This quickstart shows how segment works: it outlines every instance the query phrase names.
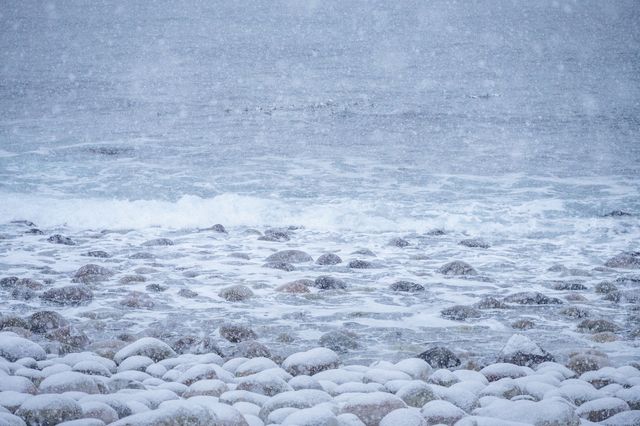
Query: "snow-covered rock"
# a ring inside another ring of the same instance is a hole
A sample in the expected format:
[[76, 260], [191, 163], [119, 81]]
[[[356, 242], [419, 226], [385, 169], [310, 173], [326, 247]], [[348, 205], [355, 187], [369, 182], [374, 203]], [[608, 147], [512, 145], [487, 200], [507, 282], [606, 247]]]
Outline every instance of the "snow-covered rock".
[[214, 379], [205, 379], [207, 380], [202, 380], [192, 383], [188, 388], [182, 395], [185, 398], [189, 398], [194, 396], [203, 395], [219, 397], [219, 396], [228, 391], [228, 387], [225, 383], [220, 380]]
[[15, 376], [7, 376], [3, 377], [0, 377], [0, 392], [8, 391], [12, 391], [21, 393], [32, 394], [37, 394], [37, 389], [31, 380], [25, 377]]
[[493, 417], [504, 420], [513, 421], [522, 421], [523, 419], [536, 426], [578, 426], [580, 423], [579, 417], [575, 414], [572, 405], [561, 399], [550, 399], [538, 402], [524, 400], [512, 401], [499, 399], [487, 406], [478, 408], [473, 411], [474, 415], [489, 417]]
[[348, 413], [355, 414], [363, 422], [368, 426], [373, 426], [378, 425], [382, 418], [392, 411], [401, 408], [407, 408], [407, 405], [399, 398], [394, 395], [383, 392], [374, 392], [372, 393], [354, 393], [342, 394], [336, 397], [335, 401], [338, 407], [340, 413]]
[[157, 339], [150, 337], [144, 337], [126, 346], [117, 352], [114, 356], [114, 361], [119, 364], [127, 358], [136, 355], [146, 356], [157, 362], [163, 359], [176, 356], [176, 354], [172, 348], [167, 344]]
[[283, 408], [295, 408], [297, 409], [310, 408], [318, 404], [331, 401], [331, 396], [323, 391], [311, 389], [306, 389], [302, 390], [283, 392], [272, 397], [264, 403], [260, 412], [260, 417], [263, 421], [267, 420], [273, 411]]
[[328, 408], [321, 406], [317, 406], [311, 408], [301, 409], [287, 416], [282, 423], [282, 425], [287, 426], [338, 426], [338, 420], [333, 412]]
[[463, 410], [447, 401], [439, 400], [433, 400], [424, 405], [421, 410], [421, 413], [429, 425], [441, 424], [452, 425], [465, 416], [466, 414]]
[[273, 396], [280, 393], [294, 390], [284, 379], [277, 374], [276, 374], [267, 370], [252, 375], [240, 378], [238, 381], [236, 389], [239, 390], [244, 390], [269, 396]]
[[514, 365], [526, 366], [530, 367], [537, 364], [544, 362], [554, 361], [554, 357], [539, 346], [539, 345], [524, 335], [518, 334], [514, 334], [509, 339], [498, 355], [498, 362], [516, 364]]
[[82, 415], [81, 405], [71, 398], [65, 396], [53, 394], [40, 394], [27, 399], [20, 407], [15, 414], [23, 419], [28, 425], [56, 425], [65, 421], [79, 419]]
[[98, 393], [100, 392], [95, 380], [90, 376], [77, 372], [70, 371], [54, 374], [46, 378], [40, 383], [39, 390], [42, 393], [60, 393], [72, 391], [84, 392], [90, 394]]
[[606, 397], [604, 398], [595, 399], [584, 403], [581, 406], [577, 408], [575, 412], [579, 417], [587, 419], [593, 422], [600, 422], [614, 415], [624, 411], [628, 411], [630, 408], [628, 404], [623, 400], [615, 397]]
[[303, 352], [299, 352], [291, 355], [284, 360], [281, 367], [294, 376], [302, 374], [307, 375], [313, 375], [322, 371], [336, 368], [339, 363], [339, 356], [333, 351], [326, 348], [316, 348]]
[[402, 408], [393, 411], [389, 413], [380, 421], [379, 426], [427, 426], [428, 424], [418, 409]]
[[38, 360], [42, 360], [46, 358], [46, 354], [43, 348], [37, 344], [27, 339], [20, 337], [13, 333], [7, 332], [0, 332], [0, 356], [12, 362], [16, 361], [22, 358], [29, 357]]
[[395, 394], [398, 397], [404, 401], [408, 406], [421, 408], [423, 406], [428, 402], [437, 398], [431, 386], [421, 381], [412, 381], [401, 387]]

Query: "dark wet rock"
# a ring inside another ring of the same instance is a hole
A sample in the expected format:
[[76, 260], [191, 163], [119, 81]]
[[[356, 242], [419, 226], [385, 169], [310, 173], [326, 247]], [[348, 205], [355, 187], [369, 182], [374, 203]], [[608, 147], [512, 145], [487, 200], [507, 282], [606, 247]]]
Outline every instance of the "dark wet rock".
[[628, 217], [632, 216], [632, 214], [628, 212], [620, 210], [613, 210], [609, 212], [604, 214], [603, 213], [603, 217]]
[[438, 346], [429, 349], [417, 355], [417, 358], [423, 359], [425, 361], [432, 367], [436, 369], [443, 368], [451, 368], [459, 366], [461, 363], [460, 359], [450, 350], [444, 347]]
[[26, 320], [18, 316], [10, 314], [4, 314], [0, 316], [0, 330], [4, 330], [5, 328], [12, 327], [18, 327], [26, 329], [30, 328], [29, 322]]
[[62, 327], [48, 331], [45, 335], [48, 339], [57, 341], [67, 346], [67, 351], [72, 350], [84, 349], [89, 343], [89, 339], [84, 332], [81, 331], [72, 326], [64, 326]]
[[250, 260], [251, 258], [251, 256], [249, 254], [240, 252], [233, 252], [235, 253], [230, 253], [229, 252], [228, 257], [231, 257], [246, 260]]
[[263, 241], [276, 242], [285, 242], [290, 240], [290, 234], [287, 230], [275, 229], [267, 229], [262, 236], [257, 239]]
[[442, 316], [447, 319], [459, 321], [463, 321], [469, 318], [477, 318], [481, 316], [481, 312], [472, 307], [463, 305], [455, 305], [450, 307], [446, 308], [441, 311]]
[[390, 285], [390, 290], [398, 292], [418, 292], [426, 290], [423, 285], [414, 282], [401, 280], [394, 283]]
[[155, 255], [151, 253], [147, 252], [139, 252], [129, 256], [128, 255], [129, 259], [140, 260], [145, 260], [154, 259]]
[[446, 234], [446, 233], [444, 230], [440, 229], [432, 229], [425, 234], [428, 236], [442, 236]]
[[171, 346], [176, 353], [181, 354], [189, 353], [194, 354], [200, 354], [215, 353], [221, 356], [223, 356], [222, 352], [214, 340], [207, 336], [203, 337], [189, 335], [183, 336], [175, 340]]
[[531, 367], [540, 363], [549, 361], [551, 362], [555, 361], [554, 357], [536, 343], [527, 337], [519, 334], [514, 334], [507, 342], [500, 352], [497, 359], [497, 363], [508, 363], [523, 366]]
[[52, 288], [44, 292], [41, 296], [43, 300], [60, 305], [67, 305], [72, 306], [91, 303], [93, 296], [93, 292], [86, 285], [71, 285], [62, 287]]
[[78, 283], [88, 283], [104, 281], [109, 279], [114, 273], [109, 269], [95, 264], [87, 264], [78, 269], [79, 270], [75, 273], [72, 281]]
[[640, 275], [636, 274], [632, 275], [627, 275], [616, 278], [615, 281], [616, 284], [627, 285], [640, 285]]
[[171, 240], [167, 238], [156, 238], [158, 239], [154, 239], [146, 241], [141, 245], [143, 246], [173, 246], [174, 242]]
[[19, 225], [21, 225], [27, 227], [34, 227], [38, 226], [34, 223], [28, 220], [13, 220], [9, 222], [12, 224]]
[[0, 280], [0, 288], [13, 288], [19, 280], [19, 278], [15, 276], [11, 276], [9, 277], [5, 277], [1, 279]]
[[448, 276], [470, 276], [479, 274], [472, 266], [465, 262], [461, 261], [453, 261], [444, 265], [437, 271]]
[[222, 298], [230, 302], [237, 302], [246, 300], [254, 296], [254, 294], [250, 288], [246, 286], [242, 285], [235, 285], [221, 289], [218, 295]]
[[31, 300], [37, 297], [37, 293], [35, 291], [25, 287], [15, 287], [11, 292], [11, 296], [13, 299], [20, 300], [25, 300], [23, 301]]
[[618, 340], [618, 336], [614, 333], [610, 332], [603, 332], [599, 333], [596, 333], [590, 336], [591, 340], [596, 341], [594, 342], [602, 343], [613, 342]]
[[5, 288], [24, 288], [32, 290], [40, 290], [44, 288], [44, 286], [41, 282], [28, 278], [7, 277], [0, 280], [0, 287]]
[[586, 319], [578, 324], [578, 328], [580, 331], [593, 333], [608, 332], [615, 332], [619, 330], [619, 327], [614, 323], [610, 321], [602, 319], [598, 319], [594, 320]]
[[271, 353], [267, 347], [260, 343], [253, 340], [249, 340], [245, 341], [241, 341], [232, 348], [231, 353], [231, 357], [238, 357], [255, 358], [260, 357], [271, 358]]
[[567, 361], [566, 367], [573, 371], [578, 375], [581, 375], [586, 372], [598, 370], [609, 365], [609, 362], [605, 354], [594, 351], [584, 351], [586, 352], [571, 354], [568, 363]]
[[611, 282], [604, 281], [599, 283], [594, 287], [595, 292], [599, 294], [605, 294], [613, 292], [618, 290], [618, 288], [615, 284]]
[[324, 290], [342, 289], [346, 289], [347, 287], [346, 283], [342, 280], [331, 276], [324, 275], [316, 278], [313, 284], [313, 286], [319, 289]]
[[154, 301], [145, 293], [134, 291], [130, 292], [124, 297], [119, 301], [119, 304], [125, 307], [139, 309], [152, 309], [155, 305]]
[[273, 269], [284, 270], [282, 271], [290, 272], [295, 270], [295, 268], [292, 264], [284, 262], [268, 262], [264, 264], [263, 263], [263, 267]]
[[316, 260], [316, 264], [321, 265], [334, 265], [342, 263], [342, 259], [337, 255], [333, 253], [326, 253], [322, 255]]
[[604, 265], [611, 268], [640, 269], [640, 252], [624, 252], [619, 254], [608, 260]]
[[86, 253], [85, 256], [89, 257], [102, 258], [110, 258], [111, 256], [110, 254], [105, 251], [99, 250], [93, 250]]
[[313, 259], [310, 255], [303, 251], [297, 250], [285, 250], [274, 253], [266, 258], [266, 262], [277, 262], [296, 263], [300, 263], [313, 262]]
[[495, 298], [496, 297], [486, 296], [488, 297], [483, 297], [480, 301], [475, 304], [475, 307], [479, 309], [504, 309], [508, 307], [505, 303]]
[[59, 234], [55, 234], [46, 239], [48, 242], [56, 244], [67, 245], [72, 246], [78, 244], [70, 238]]
[[640, 303], [640, 290], [638, 289], [631, 289], [633, 290], [629, 290], [621, 292], [621, 298], [624, 302], [629, 303], [637, 304]]
[[605, 294], [603, 298], [603, 299], [611, 302], [618, 303], [621, 301], [622, 297], [622, 292], [620, 291], [614, 290], [616, 291], [611, 291]]
[[519, 319], [510, 324], [512, 328], [522, 330], [526, 330], [531, 329], [535, 327], [535, 323], [531, 320], [527, 319]]
[[348, 263], [348, 267], [354, 269], [371, 269], [375, 268], [375, 264], [374, 266], [371, 262], [355, 259], [357, 260], [353, 260]]
[[198, 296], [198, 293], [192, 290], [188, 289], [181, 289], [178, 291], [178, 295], [185, 298], [194, 298]]
[[303, 279], [298, 280], [283, 284], [274, 289], [279, 292], [297, 294], [310, 293], [309, 286], [314, 286], [314, 282], [311, 280]]
[[398, 237], [394, 237], [396, 238], [392, 238], [389, 242], [388, 245], [397, 247], [402, 248], [409, 246], [411, 244], [406, 240], [405, 239]]
[[360, 346], [357, 340], [358, 335], [350, 331], [337, 330], [324, 333], [319, 340], [319, 345], [330, 349], [339, 353], [344, 353], [351, 349], [356, 349]]
[[537, 292], [520, 292], [508, 296], [504, 298], [504, 302], [513, 303], [524, 305], [536, 305], [557, 304], [561, 304], [563, 303], [560, 299], [547, 296], [541, 293]]
[[582, 290], [586, 290], [587, 288], [581, 281], [577, 281], [559, 281], [553, 282], [553, 287], [555, 290], [562, 291], [570, 290], [575, 291]]
[[563, 265], [559, 264], [555, 264], [547, 269], [548, 272], [551, 272], [564, 273], [568, 272], [568, 268]]
[[589, 311], [585, 309], [573, 306], [562, 309], [560, 312], [563, 315], [569, 318], [576, 319], [581, 319], [590, 316]]
[[214, 224], [214, 225], [208, 228], [205, 228], [201, 230], [204, 231], [213, 231], [219, 233], [227, 234], [228, 233], [225, 227], [221, 224]]
[[59, 314], [59, 313], [51, 311], [38, 311], [31, 315], [28, 320], [30, 330], [35, 333], [44, 333], [50, 330], [59, 328], [68, 325], [68, 321]]
[[155, 283], [151, 283], [153, 284], [149, 284], [145, 287], [147, 291], [155, 293], [162, 292], [166, 291], [168, 288], [169, 287], [165, 286]]
[[248, 327], [242, 325], [232, 324], [223, 324], [219, 329], [220, 336], [233, 343], [237, 343], [243, 341], [251, 340], [255, 340], [257, 337], [256, 333]]
[[132, 283], [146, 282], [148, 280], [142, 275], [125, 275], [119, 279], [119, 283], [124, 285]]
[[481, 239], [464, 239], [459, 242], [459, 245], [465, 246], [471, 248], [479, 248], [486, 249], [490, 247], [490, 245], [485, 241]]
[[351, 253], [353, 255], [360, 255], [365, 256], [376, 257], [375, 253], [368, 249], [364, 248], [365, 249], [359, 249]]
[[25, 234], [32, 235], [44, 235], [44, 232], [41, 230], [37, 228], [31, 228], [26, 231], [25, 230]]

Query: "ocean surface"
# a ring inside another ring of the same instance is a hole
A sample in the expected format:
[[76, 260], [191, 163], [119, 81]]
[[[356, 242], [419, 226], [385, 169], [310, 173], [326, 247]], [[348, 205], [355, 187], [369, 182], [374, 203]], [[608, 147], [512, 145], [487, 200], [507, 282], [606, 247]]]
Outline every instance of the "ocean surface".
[[[590, 289], [598, 282], [619, 278], [624, 272], [601, 269], [605, 261], [620, 252], [640, 249], [640, 2], [555, 1], [251, 2], [55, 2], [23, 1], [6, 3], [0, 11], [0, 234], [0, 274], [53, 279], [58, 284], [68, 283], [89, 249], [105, 249], [114, 256], [105, 263], [123, 275], [148, 262], [156, 270], [151, 281], [187, 285], [199, 293], [202, 299], [157, 302], [155, 310], [120, 313], [113, 330], [85, 323], [85, 331], [97, 335], [129, 331], [191, 311], [194, 329], [219, 317], [261, 325], [265, 342], [275, 345], [279, 333], [297, 327], [301, 346], [314, 343], [323, 331], [350, 326], [366, 341], [354, 357], [417, 351], [426, 344], [447, 342], [483, 354], [493, 353], [514, 331], [508, 323], [527, 312], [498, 313], [469, 324], [442, 319], [439, 311], [446, 306], [532, 289], [563, 297], [549, 282], [559, 279], [580, 279]], [[379, 269], [354, 272], [343, 266], [327, 270], [353, 284], [354, 292], [313, 298], [282, 298], [271, 290], [280, 283], [328, 272], [309, 264], [289, 273], [261, 267], [269, 253], [286, 248], [302, 249], [314, 256], [334, 251], [348, 261], [356, 249], [368, 248], [376, 254]], [[531, 311], [538, 326], [529, 333], [550, 350], [565, 354], [574, 348], [594, 347], [622, 360], [638, 359], [638, 340], [622, 336], [616, 342], [596, 343], [575, 330], [575, 323], [554, 311]], [[590, 290], [581, 303], [597, 317], [613, 319], [627, 332], [638, 317], [634, 307], [606, 302]], [[252, 304], [230, 306], [216, 297], [219, 287], [231, 283], [249, 284], [258, 296]], [[444, 279], [436, 269], [450, 260], [467, 260], [488, 280]], [[393, 296], [382, 291], [397, 278], [423, 282], [429, 291], [423, 296]], [[156, 261], [130, 260], [145, 240], [157, 237], [173, 238], [177, 245], [152, 251]], [[106, 289], [89, 307], [61, 309], [70, 317], [94, 309], [111, 309], [123, 289]], [[290, 242], [260, 242], [253, 231], [271, 227], [298, 227]], [[39, 306], [37, 300], [10, 302], [0, 310], [27, 313]], [[74, 247], [52, 245], [46, 238], [57, 232], [78, 240]], [[31, 220], [45, 235], [25, 234], [12, 220]], [[195, 231], [221, 222], [230, 233], [225, 238]], [[478, 237], [490, 243], [488, 249], [462, 247], [459, 240]], [[411, 242], [405, 250], [386, 245], [395, 236]], [[558, 263], [573, 271], [561, 276], [547, 270]], [[446, 231], [440, 240], [426, 234], [435, 228]], [[605, 216], [616, 209], [630, 216]], [[229, 253], [248, 253], [244, 262]], [[127, 289], [145, 290], [142, 282]]]

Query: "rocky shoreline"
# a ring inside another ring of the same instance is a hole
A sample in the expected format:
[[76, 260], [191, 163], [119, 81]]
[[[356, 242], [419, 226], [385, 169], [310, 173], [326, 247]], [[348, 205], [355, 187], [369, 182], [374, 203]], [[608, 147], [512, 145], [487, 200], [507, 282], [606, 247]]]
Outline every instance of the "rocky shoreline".
[[343, 365], [337, 352], [321, 347], [291, 354], [280, 363], [256, 353], [241, 357], [223, 357], [215, 352], [179, 353], [165, 342], [149, 337], [139, 339], [117, 350], [94, 352], [74, 352], [63, 355], [47, 354], [41, 346], [12, 332], [2, 331], [0, 335], [0, 424], [5, 425], [209, 425], [313, 425], [366, 426], [477, 425], [640, 425], [640, 364], [601, 368], [602, 360], [594, 353], [577, 354], [568, 367], [552, 361], [551, 355], [525, 336], [516, 334], [506, 344], [499, 356], [500, 362], [477, 368], [438, 368], [456, 363], [455, 355], [443, 348], [433, 348], [417, 356], [396, 362], [380, 361], [367, 365]]
[[[329, 235], [298, 227], [230, 230], [219, 224], [206, 229], [171, 231], [87, 231], [41, 230], [28, 220], [2, 225], [0, 293], [6, 302], [0, 310], [0, 420], [0, 424], [142, 424], [422, 425], [426, 424], [491, 425], [640, 424], [640, 377], [638, 353], [639, 252], [626, 251], [581, 268], [516, 256], [520, 264], [503, 260], [505, 255], [522, 249], [524, 242], [476, 239], [454, 231], [435, 230], [421, 235]], [[556, 257], [568, 256], [562, 249]]]

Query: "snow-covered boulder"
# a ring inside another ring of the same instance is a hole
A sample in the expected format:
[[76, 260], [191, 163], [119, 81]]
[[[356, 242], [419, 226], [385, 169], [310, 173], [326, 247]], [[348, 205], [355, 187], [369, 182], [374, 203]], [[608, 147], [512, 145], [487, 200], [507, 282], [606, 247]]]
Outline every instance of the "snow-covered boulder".
[[228, 387], [225, 383], [220, 380], [214, 379], [207, 379], [205, 380], [201, 380], [191, 384], [182, 396], [185, 398], [189, 398], [194, 396], [203, 395], [218, 397], [222, 394], [228, 391]]
[[269, 396], [272, 396], [280, 393], [294, 390], [281, 376], [269, 370], [266, 370], [252, 375], [240, 378], [237, 384], [236, 390], [244, 390]]
[[0, 378], [0, 392], [11, 391], [28, 394], [37, 394], [37, 389], [31, 380], [25, 377], [17, 376], [5, 376]]
[[421, 413], [429, 425], [442, 424], [453, 425], [467, 414], [463, 410], [447, 401], [439, 400], [433, 400], [424, 405], [421, 410]]
[[263, 421], [267, 420], [273, 411], [283, 408], [294, 408], [299, 409], [310, 408], [321, 403], [331, 401], [330, 395], [323, 391], [310, 389], [285, 392], [275, 395], [265, 402], [260, 412], [260, 417]]
[[80, 405], [74, 400], [66, 396], [51, 394], [41, 394], [27, 399], [20, 407], [15, 414], [20, 417], [30, 425], [56, 425], [65, 421], [79, 419], [82, 415], [82, 410]]
[[114, 361], [119, 364], [127, 358], [136, 355], [146, 356], [157, 362], [163, 359], [176, 356], [176, 354], [172, 348], [167, 344], [157, 339], [150, 337], [144, 337], [126, 346], [117, 352], [114, 356]]
[[0, 425], [7, 426], [26, 426], [26, 423], [19, 417], [10, 413], [0, 412]]
[[491, 382], [499, 380], [503, 378], [513, 378], [513, 379], [525, 376], [534, 372], [531, 369], [526, 367], [520, 366], [510, 363], [496, 363], [485, 367], [479, 371]]
[[393, 411], [389, 413], [380, 421], [379, 426], [427, 426], [428, 424], [418, 409], [402, 408]]
[[22, 358], [29, 357], [38, 360], [43, 360], [47, 357], [45, 351], [38, 344], [9, 332], [0, 332], [0, 356], [12, 362], [14, 362]]
[[536, 426], [578, 426], [580, 423], [580, 419], [574, 412], [572, 405], [561, 399], [550, 399], [537, 402], [524, 400], [512, 401], [499, 399], [485, 407], [478, 408], [473, 411], [474, 415], [490, 417], [511, 421], [521, 421], [525, 418], [527, 423], [530, 423]]
[[333, 351], [326, 348], [315, 348], [304, 352], [300, 352], [292, 354], [283, 361], [282, 366], [285, 370], [294, 376], [302, 374], [305, 375], [313, 375], [322, 371], [332, 369], [337, 367], [339, 363], [339, 356]]
[[501, 363], [509, 363], [521, 366], [526, 366], [530, 367], [543, 362], [554, 361], [553, 356], [548, 353], [537, 344], [527, 337], [520, 334], [514, 334], [509, 339], [498, 355], [497, 361]]
[[593, 422], [600, 422], [614, 415], [624, 411], [628, 411], [630, 408], [628, 404], [621, 399], [613, 397], [605, 397], [596, 399], [586, 402], [576, 409], [576, 413], [579, 417], [587, 419]]
[[407, 406], [401, 399], [394, 395], [383, 392], [374, 392], [372, 393], [348, 393], [337, 396], [334, 401], [337, 405], [340, 413], [349, 413], [354, 414], [363, 422], [368, 426], [377, 426], [386, 415], [395, 410], [401, 408], [407, 408]]
[[113, 423], [119, 419], [117, 412], [111, 407], [103, 402], [93, 401], [89, 401], [84, 403], [81, 403], [82, 417], [87, 418], [94, 418], [99, 419], [106, 424]]
[[54, 374], [44, 379], [40, 384], [39, 389], [41, 393], [59, 393], [75, 391], [90, 394], [100, 393], [98, 386], [92, 377], [78, 372], [68, 371]]
[[338, 420], [333, 412], [328, 408], [321, 405], [312, 408], [302, 409], [288, 415], [281, 424], [287, 426], [338, 426]]
[[395, 394], [398, 397], [404, 401], [408, 406], [421, 408], [423, 406], [428, 402], [437, 398], [431, 386], [421, 381], [412, 381], [401, 387]]

